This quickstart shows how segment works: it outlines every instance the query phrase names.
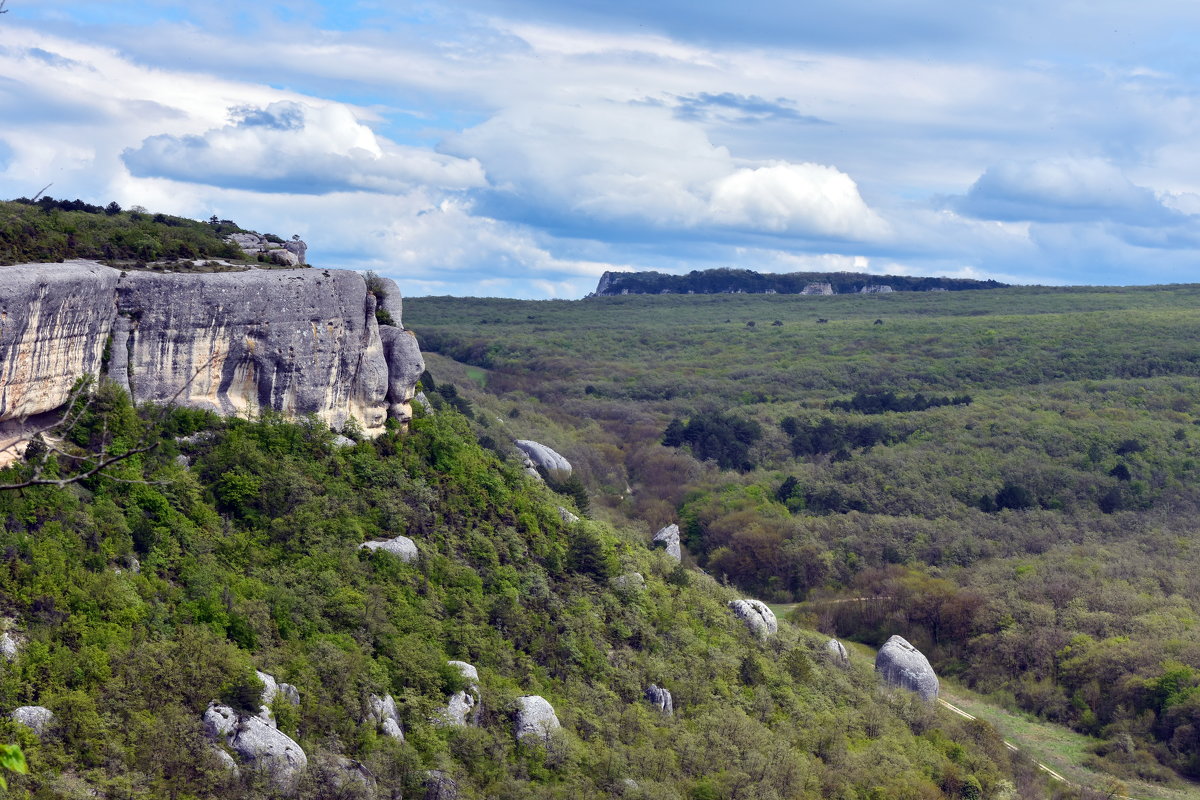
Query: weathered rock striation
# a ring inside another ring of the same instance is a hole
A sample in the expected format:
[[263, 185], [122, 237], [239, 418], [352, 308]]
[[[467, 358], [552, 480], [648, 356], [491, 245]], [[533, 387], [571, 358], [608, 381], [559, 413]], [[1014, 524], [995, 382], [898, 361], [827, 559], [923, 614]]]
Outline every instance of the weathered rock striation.
[[655, 684], [651, 684], [645, 691], [645, 697], [649, 703], [667, 716], [673, 716], [673, 698], [670, 691]]
[[778, 622], [772, 610], [762, 602], [754, 599], [742, 599], [729, 602], [729, 606], [736, 616], [743, 620], [751, 632], [762, 639], [778, 633]]
[[[61, 408], [79, 376], [98, 373], [107, 349], [109, 377], [128, 390], [136, 402], [170, 402], [209, 409], [227, 415], [253, 415], [271, 409], [293, 417], [314, 416], [337, 430], [353, 420], [367, 435], [379, 434], [388, 415], [407, 421], [417, 380], [424, 366], [415, 338], [400, 326], [401, 296], [391, 281], [384, 304], [396, 326], [380, 326], [375, 318], [376, 302], [359, 273], [342, 270], [293, 269], [194, 274], [123, 273], [94, 262], [0, 266], [0, 448], [21, 441], [28, 421]], [[0, 467], [17, 456], [12, 447], [0, 454]]]
[[889, 686], [906, 689], [915, 692], [927, 701], [935, 700], [939, 692], [939, 680], [927, 659], [920, 651], [899, 635], [892, 635], [878, 652], [874, 669]]

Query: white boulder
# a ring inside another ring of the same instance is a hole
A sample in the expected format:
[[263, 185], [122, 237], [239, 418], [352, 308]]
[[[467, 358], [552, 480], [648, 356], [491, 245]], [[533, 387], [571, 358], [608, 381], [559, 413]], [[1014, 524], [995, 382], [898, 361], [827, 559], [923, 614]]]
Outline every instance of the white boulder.
[[10, 715], [14, 721], [31, 729], [37, 736], [44, 737], [55, 720], [55, 715], [47, 708], [40, 706], [22, 706], [13, 710]]
[[733, 610], [734, 614], [744, 621], [753, 634], [761, 638], [765, 638], [778, 633], [778, 623], [774, 614], [769, 607], [760, 601], [753, 599], [743, 599], [728, 602], [729, 607]]
[[542, 697], [536, 696], [524, 696], [517, 698], [517, 711], [515, 719], [515, 735], [518, 740], [530, 736], [545, 740], [549, 737], [551, 732], [560, 728], [560, 724], [552, 705]]
[[414, 541], [410, 538], [401, 535], [388, 540], [366, 542], [360, 545], [360, 549], [385, 551], [394, 555], [406, 562], [412, 562], [418, 559], [419, 554]]

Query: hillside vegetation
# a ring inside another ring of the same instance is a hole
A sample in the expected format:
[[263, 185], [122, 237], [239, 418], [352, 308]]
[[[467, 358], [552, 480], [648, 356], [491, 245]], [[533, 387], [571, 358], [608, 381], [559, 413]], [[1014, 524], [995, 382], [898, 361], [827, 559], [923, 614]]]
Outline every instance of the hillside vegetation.
[[[679, 520], [690, 556], [713, 576], [774, 602], [808, 601], [799, 612], [806, 623], [874, 645], [899, 631], [929, 654], [936, 667], [999, 702], [1070, 726], [1102, 740], [1088, 763], [1113, 775], [1176, 784], [1200, 776], [1200, 561], [1195, 522], [1200, 502], [1200, 285], [1125, 288], [1012, 288], [978, 291], [818, 297], [721, 295], [600, 297], [578, 302], [420, 298], [407, 303], [407, 319], [427, 349], [486, 370], [486, 387], [474, 387], [468, 397], [509, 435], [543, 440], [575, 462], [599, 512], [640, 526], [645, 534]], [[840, 598], [881, 598], [876, 602], [831, 602]]]
[[[149, 439], [159, 445], [79, 484], [0, 492], [0, 596], [20, 648], [0, 670], [0, 709], [34, 704], [50, 708], [56, 720], [43, 737], [3, 717], [0, 737], [23, 745], [32, 774], [9, 778], [13, 797], [266, 798], [280, 795], [263, 774], [244, 766], [238, 778], [226, 771], [201, 726], [201, 714], [211, 699], [252, 711], [262, 688], [256, 667], [299, 689], [298, 707], [278, 699], [272, 707], [280, 728], [306, 750], [310, 765], [297, 791], [302, 798], [367, 797], [366, 783], [346, 780], [345, 757], [368, 769], [378, 797], [481, 798], [1031, 798], [1051, 796], [1030, 761], [1012, 758], [990, 726], [950, 717], [908, 693], [881, 689], [867, 661], [841, 668], [826, 657], [822, 635], [788, 625], [766, 642], [756, 639], [725, 605], [737, 593], [645, 546], [640, 532], [592, 520], [566, 523], [558, 507], [571, 502], [477, 442], [470, 420], [441, 398], [460, 395], [442, 382], [435, 413], [420, 414], [405, 431], [344, 447], [317, 422], [224, 420], [195, 410], [135, 410], [113, 385], [103, 385], [62, 446], [118, 451]], [[564, 727], [545, 740], [514, 738], [512, 717], [517, 696], [538, 693], [552, 702]], [[465, 687], [450, 658], [477, 666], [481, 709], [477, 725], [458, 728], [435, 723], [449, 696]], [[405, 742], [382, 736], [367, 715], [368, 697], [387, 694], [396, 699]], [[401, 534], [415, 539], [421, 557], [412, 563], [359, 546]], [[676, 714], [667, 717], [642, 699], [652, 681], [674, 693]], [[16, 482], [24, 466], [0, 473], [0, 482]]]
[[23, 198], [12, 201], [0, 201], [0, 265], [60, 261], [67, 259], [92, 259], [125, 268], [144, 268], [156, 262], [195, 269], [191, 262], [195, 259], [245, 262], [247, 257], [238, 246], [225, 241], [224, 235], [246, 231], [231, 221], [214, 218], [205, 222], [137, 209], [124, 210], [114, 202], [104, 206], [92, 205], [79, 200], [59, 200], [43, 195], [36, 202]]

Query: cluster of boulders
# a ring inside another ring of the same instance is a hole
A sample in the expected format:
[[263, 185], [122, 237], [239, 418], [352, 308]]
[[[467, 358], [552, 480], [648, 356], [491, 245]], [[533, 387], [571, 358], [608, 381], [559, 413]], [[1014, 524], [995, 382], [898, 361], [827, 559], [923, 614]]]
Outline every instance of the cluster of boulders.
[[295, 237], [290, 241], [276, 241], [255, 233], [235, 233], [225, 237], [226, 241], [235, 244], [249, 257], [256, 258], [261, 254], [273, 263], [288, 266], [299, 266], [305, 264], [307, 244]]
[[465, 688], [451, 695], [445, 708], [441, 710], [435, 721], [439, 724], [455, 727], [463, 727], [476, 724], [480, 710], [478, 685], [479, 677], [476, 668], [471, 664], [461, 661], [452, 660], [447, 663], [458, 671], [466, 684]]

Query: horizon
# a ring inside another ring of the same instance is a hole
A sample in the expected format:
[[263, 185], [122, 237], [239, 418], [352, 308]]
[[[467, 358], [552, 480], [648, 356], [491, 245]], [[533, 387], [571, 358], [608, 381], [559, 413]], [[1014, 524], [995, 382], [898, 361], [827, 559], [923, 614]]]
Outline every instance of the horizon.
[[563, 6], [539, 0], [432, 0], [395, 9], [371, 1], [289, 0], [247, 8], [227, 2], [194, 6], [170, 0], [103, 0], [83, 6], [63, 0], [14, 0], [0, 21], [0, 197], [31, 196], [49, 182], [48, 194], [205, 219], [214, 214], [253, 229], [302, 236], [320, 265], [374, 271], [397, 280], [406, 296], [578, 298], [594, 289], [603, 271], [657, 271], [674, 274], [733, 265], [763, 273], [832, 272], [988, 279], [1016, 285], [1135, 286], [1194, 282], [1200, 275], [1200, 158], [1194, 154], [1200, 84], [1191, 54], [1200, 31], [1200, 7], [1174, 0], [1095, 4], [1085, 16], [1025, 0], [999, 7], [928, 0], [897, 10], [864, 0], [799, 8], [780, 3]]

